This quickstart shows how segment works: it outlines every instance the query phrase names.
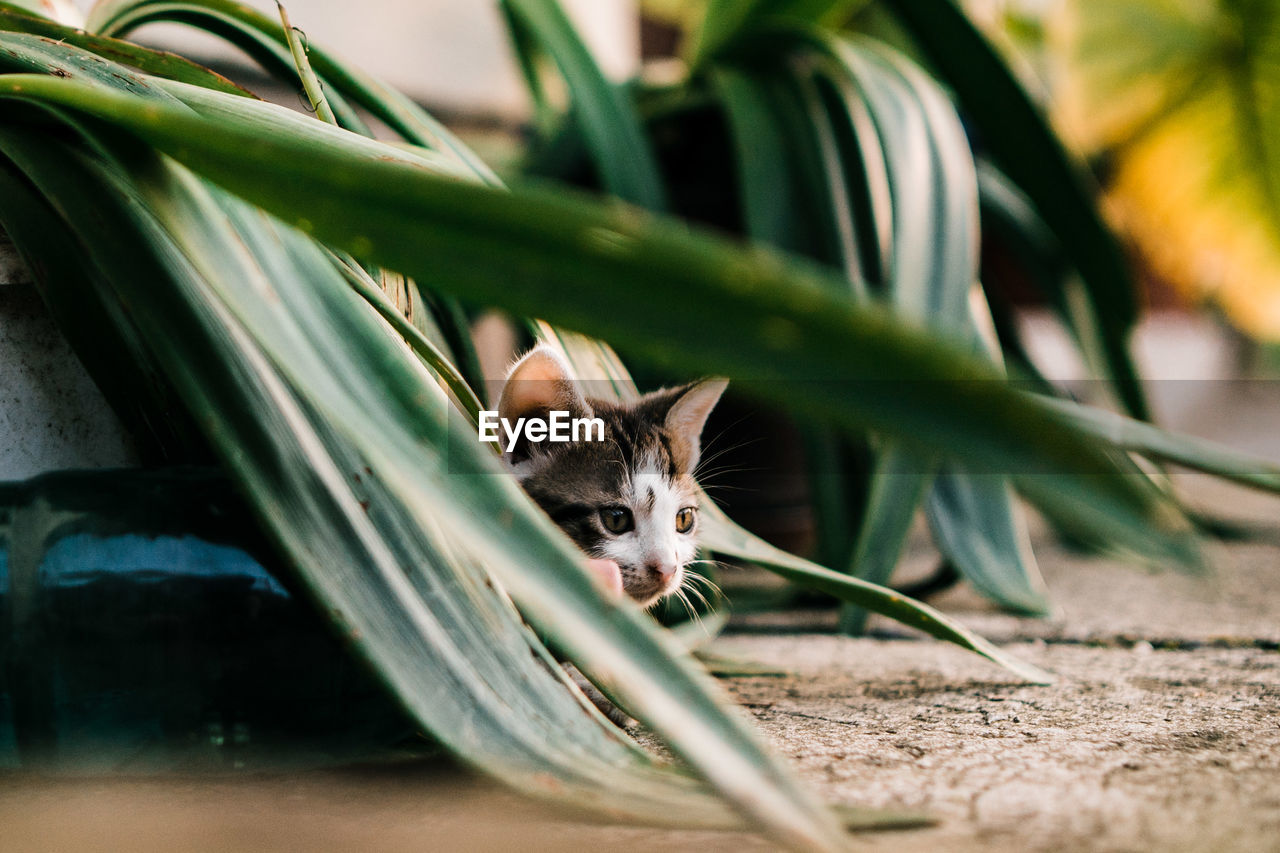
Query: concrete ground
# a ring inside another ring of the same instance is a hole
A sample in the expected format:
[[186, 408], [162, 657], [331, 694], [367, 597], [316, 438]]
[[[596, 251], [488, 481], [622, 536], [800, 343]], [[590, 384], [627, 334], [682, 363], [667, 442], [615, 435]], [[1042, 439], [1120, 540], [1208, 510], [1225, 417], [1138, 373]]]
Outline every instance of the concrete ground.
[[[724, 679], [731, 692], [801, 775], [832, 803], [926, 811], [939, 821], [932, 828], [858, 835], [861, 846], [884, 850], [1280, 851], [1280, 551], [1268, 543], [1211, 546], [1216, 575], [1211, 581], [1148, 571], [1060, 549], [1040, 530], [1040, 564], [1061, 613], [1047, 622], [998, 615], [964, 589], [949, 593], [938, 603], [1012, 652], [1057, 674], [1053, 687], [1026, 686], [976, 656], [877, 622], [874, 638], [852, 640], [829, 633], [830, 617], [807, 612], [745, 617], [713, 649], [718, 655], [766, 665], [773, 673]], [[436, 766], [228, 779], [68, 780], [0, 777], [0, 849], [30, 851], [94, 850], [566, 850], [575, 848], [709, 850], [772, 849], [764, 840], [742, 833], [685, 832], [599, 825], [555, 813]], [[1231, 517], [1266, 522], [1276, 517], [1280, 500], [1194, 477], [1190, 491]], [[914, 543], [907, 562], [928, 560], [923, 540]]]
[[[948, 609], [1016, 655], [1054, 672], [1059, 681], [1050, 687], [1023, 686], [977, 658], [940, 644], [889, 639], [850, 640], [829, 635], [772, 636], [762, 633], [729, 637], [717, 649], [792, 671], [783, 679], [739, 678], [730, 682], [735, 697], [752, 710], [764, 731], [831, 800], [861, 805], [921, 809], [941, 819], [937, 827], [869, 838], [870, 848], [924, 850], [1280, 850], [1280, 571], [1275, 547], [1243, 544], [1214, 550], [1219, 574], [1213, 582], [1142, 573], [1103, 559], [1074, 556], [1041, 546], [1042, 567], [1062, 615], [1046, 624], [985, 613], [967, 595], [953, 594]], [[1280, 504], [1221, 490], [1237, 502], [1274, 515]]]

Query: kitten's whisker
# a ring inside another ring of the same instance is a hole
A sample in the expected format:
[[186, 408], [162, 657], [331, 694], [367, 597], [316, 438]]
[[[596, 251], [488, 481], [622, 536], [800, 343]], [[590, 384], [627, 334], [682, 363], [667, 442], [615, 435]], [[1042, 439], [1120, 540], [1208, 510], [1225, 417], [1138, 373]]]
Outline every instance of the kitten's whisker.
[[[716, 458], [725, 454], [760, 442], [760, 438], [750, 438], [742, 440], [732, 444], [716, 447], [716, 445], [724, 435], [723, 431], [708, 442], [704, 442], [702, 446], [703, 452], [711, 458]], [[714, 447], [714, 451], [709, 453], [708, 452]]]
[[684, 588], [684, 592], [688, 595], [696, 596], [703, 606], [708, 609], [712, 609], [710, 602], [707, 599], [695, 586], [690, 585], [690, 586]]
[[693, 472], [695, 478], [701, 478], [705, 476], [731, 472], [753, 470], [759, 470], [759, 468], [749, 468], [741, 464], [724, 464], [712, 467], [712, 463], [716, 461], [716, 457], [713, 457], [701, 460]]
[[708, 565], [717, 567], [722, 569], [731, 570], [739, 568], [738, 566], [724, 561], [707, 558], [702, 558], [689, 561], [686, 565]]
[[679, 588], [673, 592], [675, 597], [684, 607], [691, 621], [697, 620], [697, 615], [694, 608], [691, 603], [685, 595], [683, 589]]
[[720, 476], [725, 474], [734, 473], [753, 473], [769, 470], [762, 466], [757, 466], [751, 467], [739, 465], [735, 466], [721, 466], [717, 468], [705, 470], [699, 470], [695, 476], [700, 480], [703, 478]]
[[710, 590], [705, 592], [699, 591], [699, 595], [701, 595], [707, 603], [707, 609], [710, 611], [719, 609], [719, 607], [728, 607], [728, 600], [717, 587], [714, 591]]
[[620, 445], [615, 437], [609, 435], [608, 440], [617, 453], [617, 458], [610, 458], [609, 461], [617, 465], [622, 469], [624, 482], [629, 486], [630, 482], [631, 472], [629, 466], [627, 465]]
[[694, 573], [690, 573], [689, 577], [692, 582], [700, 583], [709, 588], [719, 592], [720, 588], [712, 579], [700, 574]]
[[[708, 450], [717, 444], [732, 429], [743, 423], [750, 415], [744, 415], [726, 426], [708, 440], [703, 442], [703, 451]], [[761, 438], [757, 437], [742, 440], [726, 447], [717, 448], [714, 455], [718, 456], [736, 449], [760, 442]]]
[[701, 575], [692, 575], [698, 579], [695, 583], [700, 583], [707, 593], [721, 602], [728, 602], [728, 597], [720, 586], [711, 579]]
[[715, 492], [729, 491], [740, 492], [755, 492], [759, 491], [758, 489], [740, 486], [734, 486], [718, 484], [701, 484], [703, 491], [708, 493]]
[[724, 449], [711, 454], [703, 455], [700, 459], [698, 464], [695, 468], [693, 473], [697, 476], [701, 475], [706, 467], [732, 450], [736, 449], [743, 445], [736, 445], [736, 446]]
[[[699, 479], [709, 474], [713, 470], [710, 464], [728, 453], [758, 442], [760, 439], [752, 439], [748, 442], [741, 442], [722, 448], [713, 453], [704, 453], [700, 458], [692, 473], [695, 479]], [[747, 470], [738, 465], [721, 465], [723, 470]]]
[[711, 636], [703, 621], [702, 617], [691, 604], [686, 594], [686, 590], [683, 588], [678, 591], [684, 601], [687, 609], [691, 618], [690, 621], [695, 623], [707, 636]]
[[[700, 579], [707, 592], [719, 601], [727, 601], [727, 597], [719, 586], [709, 579], [701, 576], [695, 576]], [[708, 608], [714, 609], [711, 603], [700, 589], [695, 585], [691, 583], [689, 589], [701, 598]]]

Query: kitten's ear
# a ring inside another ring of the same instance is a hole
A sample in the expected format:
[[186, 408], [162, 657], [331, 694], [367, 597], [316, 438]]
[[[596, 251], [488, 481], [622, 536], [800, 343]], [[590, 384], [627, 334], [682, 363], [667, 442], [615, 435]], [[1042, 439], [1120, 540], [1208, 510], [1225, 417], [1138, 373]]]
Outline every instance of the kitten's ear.
[[665, 427], [669, 434], [677, 440], [677, 448], [683, 457], [680, 461], [685, 471], [692, 472], [696, 467], [700, 458], [701, 434], [709, 415], [728, 385], [728, 379], [713, 378], [699, 381], [691, 385], [677, 398], [668, 411], [665, 420]]
[[[499, 417], [514, 425], [519, 418], [526, 417], [548, 418], [550, 411], [567, 411], [572, 418], [591, 417], [593, 413], [562, 357], [550, 347], [540, 344], [524, 356], [511, 368], [501, 393], [498, 406]], [[523, 440], [511, 453], [515, 461], [528, 457], [530, 448], [523, 446]]]

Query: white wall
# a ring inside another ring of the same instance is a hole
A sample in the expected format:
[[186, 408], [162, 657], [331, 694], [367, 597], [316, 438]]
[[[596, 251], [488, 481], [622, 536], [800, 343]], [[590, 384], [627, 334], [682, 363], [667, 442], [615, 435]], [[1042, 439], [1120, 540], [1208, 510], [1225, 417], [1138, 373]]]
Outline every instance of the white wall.
[[[508, 118], [521, 118], [529, 111], [496, 0], [286, 0], [291, 22], [315, 42], [429, 105], [472, 113], [495, 113]], [[639, 53], [638, 0], [560, 0], [602, 66], [614, 79], [623, 79], [636, 71]], [[235, 55], [187, 27], [156, 25], [138, 32], [147, 40], [196, 54]], [[274, 3], [250, 0], [250, 4], [273, 16], [277, 14]]]
[[0, 238], [0, 481], [21, 480], [56, 469], [118, 467], [136, 464], [136, 455], [116, 416], [54, 325], [10, 246]]

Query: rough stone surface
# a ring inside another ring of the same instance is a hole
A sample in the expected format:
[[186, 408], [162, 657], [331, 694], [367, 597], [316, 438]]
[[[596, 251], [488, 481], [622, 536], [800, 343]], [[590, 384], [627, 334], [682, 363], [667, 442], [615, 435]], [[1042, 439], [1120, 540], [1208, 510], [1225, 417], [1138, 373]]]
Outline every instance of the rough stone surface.
[[136, 464], [136, 452], [110, 407], [48, 315], [38, 294], [30, 284], [0, 285], [0, 481], [24, 479], [57, 469], [118, 467]]
[[137, 454], [121, 424], [51, 318], [7, 238], [0, 231], [0, 481], [21, 480], [56, 469], [119, 467], [137, 463]]
[[[847, 805], [925, 811], [939, 822], [930, 828], [858, 835], [861, 847], [898, 851], [1280, 851], [1280, 658], [1275, 613], [1280, 610], [1279, 555], [1274, 545], [1215, 546], [1213, 580], [1137, 570], [1123, 563], [1066, 552], [1039, 534], [1040, 562], [1061, 614], [1046, 623], [997, 615], [973, 594], [958, 590], [946, 596], [947, 609], [1000, 641], [1008, 651], [1057, 674], [1054, 686], [1027, 686], [976, 655], [880, 625], [876, 638], [848, 639], [823, 631], [824, 618], [805, 613], [747, 619], [713, 647], [719, 657], [763, 665], [769, 673], [726, 678], [723, 682], [769, 740], [826, 800]], [[0, 777], [0, 827], [25, 850], [295, 850], [571, 850], [766, 850], [772, 846], [755, 835], [604, 826], [546, 810], [472, 780], [421, 767], [213, 780], [65, 780]], [[1241, 519], [1273, 518], [1278, 505], [1272, 498], [1196, 479], [1194, 492]]]
[[726, 644], [741, 654], [794, 669], [785, 679], [737, 679], [732, 689], [782, 751], [832, 800], [865, 806], [921, 809], [941, 819], [937, 828], [894, 834], [895, 849], [1171, 850], [1273, 849], [1280, 837], [1280, 660], [1274, 652], [1236, 649], [1188, 652], [1046, 644], [1013, 644], [1009, 650], [1057, 673], [1060, 682], [1048, 688], [1014, 684], [972, 657], [941, 647], [808, 635], [790, 638], [738, 637]]

